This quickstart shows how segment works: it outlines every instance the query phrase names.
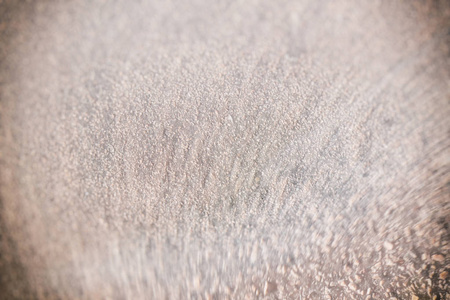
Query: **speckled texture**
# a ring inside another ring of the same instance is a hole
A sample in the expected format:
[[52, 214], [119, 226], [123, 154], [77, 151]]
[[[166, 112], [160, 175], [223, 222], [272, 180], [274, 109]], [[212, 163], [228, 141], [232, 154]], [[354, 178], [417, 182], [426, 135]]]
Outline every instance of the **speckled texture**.
[[143, 1], [6, 1], [0, 1], [0, 94], [1, 298], [85, 299], [449, 299], [450, 204], [449, 176], [450, 84], [450, 4], [446, 1]]

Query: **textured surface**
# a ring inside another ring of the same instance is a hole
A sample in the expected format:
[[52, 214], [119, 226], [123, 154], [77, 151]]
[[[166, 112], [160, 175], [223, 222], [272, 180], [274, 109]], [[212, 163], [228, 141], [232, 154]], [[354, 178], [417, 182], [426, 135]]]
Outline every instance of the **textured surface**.
[[448, 299], [450, 234], [449, 167], [450, 66], [449, 55], [450, 6], [446, 2], [404, 1], [312, 1], [135, 1], [0, 1], [0, 161], [2, 253], [1, 282], [4, 298], [163, 299], [209, 298], [326, 299]]

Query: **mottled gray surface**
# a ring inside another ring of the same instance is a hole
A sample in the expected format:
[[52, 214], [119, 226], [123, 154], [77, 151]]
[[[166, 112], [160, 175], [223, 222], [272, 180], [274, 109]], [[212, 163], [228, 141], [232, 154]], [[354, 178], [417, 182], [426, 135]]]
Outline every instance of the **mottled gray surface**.
[[143, 1], [7, 1], [0, 1], [0, 84], [1, 298], [82, 299], [254, 299], [449, 299], [450, 203], [449, 199], [450, 61], [450, 4], [446, 1]]

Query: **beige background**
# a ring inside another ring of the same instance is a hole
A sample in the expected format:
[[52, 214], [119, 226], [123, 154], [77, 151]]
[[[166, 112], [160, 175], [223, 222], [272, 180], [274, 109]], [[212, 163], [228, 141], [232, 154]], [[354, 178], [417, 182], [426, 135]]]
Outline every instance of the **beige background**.
[[449, 3], [420, 1], [0, 1], [0, 161], [2, 249], [1, 280], [5, 298], [124, 299], [202, 298], [335, 299], [404, 299], [447, 295], [448, 288], [449, 218], [449, 50], [450, 10]]

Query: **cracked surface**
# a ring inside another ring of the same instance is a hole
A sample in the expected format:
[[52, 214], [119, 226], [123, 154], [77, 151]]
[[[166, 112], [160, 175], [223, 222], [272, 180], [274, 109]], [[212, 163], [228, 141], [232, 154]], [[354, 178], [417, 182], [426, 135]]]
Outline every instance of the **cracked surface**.
[[207, 2], [46, 1], [26, 2], [0, 1], [0, 113], [1, 287], [5, 298], [80, 299], [254, 299], [449, 299], [450, 219], [449, 182], [450, 77], [449, 52], [450, 6], [444, 1], [231, 1]]

